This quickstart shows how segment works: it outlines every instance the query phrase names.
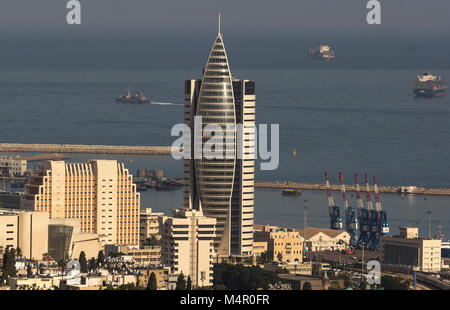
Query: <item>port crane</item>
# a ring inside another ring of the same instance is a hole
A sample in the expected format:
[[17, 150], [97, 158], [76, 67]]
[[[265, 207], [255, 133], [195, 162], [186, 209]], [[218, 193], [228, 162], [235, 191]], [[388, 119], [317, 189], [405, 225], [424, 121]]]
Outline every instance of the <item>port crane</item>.
[[358, 238], [356, 246], [358, 244], [360, 238], [362, 221], [362, 215], [364, 207], [364, 205], [362, 199], [360, 187], [359, 182], [359, 178], [357, 173], [354, 174], [355, 180], [356, 197], [357, 201], [357, 209], [358, 229]]
[[[371, 212], [373, 209], [371, 198], [369, 182], [368, 181], [368, 176], [369, 175], [365, 174], [366, 188], [366, 208], [361, 208], [360, 233], [359, 238], [357, 243], [359, 247], [366, 247], [370, 245], [371, 227]], [[357, 179], [356, 177], [356, 182], [358, 182]], [[358, 186], [359, 189], [359, 183]]]
[[355, 208], [350, 206], [349, 205], [346, 195], [345, 186], [342, 172], [339, 172], [339, 177], [344, 207], [345, 215], [345, 222], [346, 230], [350, 236], [350, 245], [356, 246], [358, 239], [358, 217], [357, 212]]
[[375, 202], [376, 210], [376, 218], [377, 232], [374, 236], [373, 241], [374, 241], [372, 245], [374, 249], [379, 247], [379, 238], [381, 235], [385, 235], [389, 233], [390, 229], [389, 230], [389, 225], [387, 221], [387, 216], [386, 211], [382, 209], [381, 202], [379, 197], [379, 193], [377, 185], [376, 177], [375, 175], [373, 176], [374, 184], [375, 199], [376, 203]]
[[331, 189], [327, 171], [325, 173], [326, 185], [327, 191], [329, 210], [330, 221], [330, 225], [331, 229], [335, 229], [336, 230], [342, 229], [343, 225], [342, 224], [342, 220], [340, 216], [340, 208], [334, 204], [334, 200], [331, 194]]

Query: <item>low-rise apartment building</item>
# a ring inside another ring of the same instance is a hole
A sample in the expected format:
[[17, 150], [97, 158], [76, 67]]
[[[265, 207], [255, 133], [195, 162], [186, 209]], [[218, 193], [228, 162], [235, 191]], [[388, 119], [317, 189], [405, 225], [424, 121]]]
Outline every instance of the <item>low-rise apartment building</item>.
[[303, 239], [299, 233], [299, 232], [294, 231], [283, 228], [265, 226], [262, 231], [254, 231], [254, 240], [257, 242], [267, 242], [267, 249], [269, 253], [272, 253], [274, 261], [287, 262], [302, 262], [303, 250]]
[[382, 236], [380, 242], [380, 247], [382, 262], [386, 264], [399, 265], [405, 265], [413, 267], [424, 272], [439, 272], [441, 269], [441, 239], [431, 239], [419, 238], [418, 227], [399, 227], [400, 234], [397, 236], [389, 236], [391, 235]]
[[11, 156], [0, 156], [0, 175], [11, 176], [22, 176], [26, 173], [27, 167], [27, 160], [18, 159]]
[[153, 213], [151, 208], [146, 208], [145, 211], [140, 213], [140, 218], [139, 243], [140, 247], [144, 246], [149, 245], [147, 241], [149, 239], [155, 238], [155, 240], [159, 241], [161, 237], [159, 230], [159, 223], [158, 218], [165, 215], [162, 213]]

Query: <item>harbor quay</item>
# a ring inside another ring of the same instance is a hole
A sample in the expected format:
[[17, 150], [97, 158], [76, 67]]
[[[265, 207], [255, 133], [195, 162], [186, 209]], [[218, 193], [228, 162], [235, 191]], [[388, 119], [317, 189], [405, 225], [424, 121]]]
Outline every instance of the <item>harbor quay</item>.
[[[432, 195], [450, 195], [450, 189], [446, 188], [428, 188], [413, 186], [379, 186], [378, 191], [382, 193], [400, 193], [409, 194]], [[319, 190], [327, 191], [326, 184], [310, 184], [294, 182], [273, 182], [255, 181], [255, 188], [267, 188], [290, 189]], [[330, 189], [333, 191], [340, 191], [341, 189], [339, 185], [330, 185]], [[345, 187], [347, 191], [356, 192], [356, 187], [349, 185]], [[373, 191], [373, 185], [369, 188]]]

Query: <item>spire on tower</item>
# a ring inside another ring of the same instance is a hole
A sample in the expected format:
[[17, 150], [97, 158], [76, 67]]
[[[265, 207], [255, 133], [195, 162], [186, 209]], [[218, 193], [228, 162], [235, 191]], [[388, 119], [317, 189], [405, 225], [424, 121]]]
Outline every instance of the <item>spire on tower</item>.
[[219, 11], [218, 18], [218, 35], [221, 35], [221, 14]]

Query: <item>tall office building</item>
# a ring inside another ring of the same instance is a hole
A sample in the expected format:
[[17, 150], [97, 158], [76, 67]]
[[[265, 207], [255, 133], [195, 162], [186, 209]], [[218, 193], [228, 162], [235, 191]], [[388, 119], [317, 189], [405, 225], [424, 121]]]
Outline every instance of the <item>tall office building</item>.
[[25, 188], [25, 194], [21, 201], [21, 208], [38, 211], [48, 212], [51, 219], [60, 218], [79, 218], [81, 222], [81, 232], [94, 233], [98, 234], [102, 244], [139, 245], [139, 219], [140, 195], [136, 190], [136, 186], [133, 182], [133, 177], [123, 165], [114, 160], [92, 160], [85, 163], [66, 163], [62, 161], [47, 161], [33, 174]]
[[[224, 135], [223, 140], [222, 159], [208, 159], [202, 154], [201, 158], [193, 158], [200, 151], [191, 147], [191, 159], [184, 159], [184, 207], [203, 211], [204, 216], [217, 218], [215, 245], [216, 254], [223, 257], [233, 256], [247, 256], [252, 254], [253, 238], [254, 194], [255, 102], [255, 82], [248, 80], [240, 80], [232, 77], [224, 45], [219, 23], [219, 32], [214, 42], [201, 79], [185, 81], [185, 106], [184, 121], [191, 129], [192, 134], [198, 124], [195, 117], [202, 116], [202, 129], [209, 125], [219, 125]], [[203, 151], [206, 142], [215, 135], [204, 133], [200, 141], [195, 139], [194, 134], [190, 135], [192, 140], [183, 142], [186, 148], [197, 144]], [[236, 130], [238, 124], [243, 125], [243, 130]]]

